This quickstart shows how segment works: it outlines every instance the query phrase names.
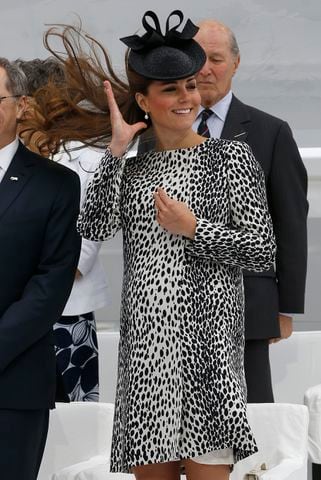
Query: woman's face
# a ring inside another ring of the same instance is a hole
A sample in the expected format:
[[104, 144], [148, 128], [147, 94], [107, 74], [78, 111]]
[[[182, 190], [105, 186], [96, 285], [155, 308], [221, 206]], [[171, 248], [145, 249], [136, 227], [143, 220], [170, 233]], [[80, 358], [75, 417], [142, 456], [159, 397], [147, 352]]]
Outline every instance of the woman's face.
[[191, 128], [198, 112], [201, 100], [200, 95], [197, 89], [195, 77], [193, 76], [185, 79], [170, 81], [154, 81], [150, 84], [146, 96], [140, 93], [136, 94], [136, 100], [141, 108], [148, 113], [152, 121], [154, 127], [168, 130], [174, 132]]

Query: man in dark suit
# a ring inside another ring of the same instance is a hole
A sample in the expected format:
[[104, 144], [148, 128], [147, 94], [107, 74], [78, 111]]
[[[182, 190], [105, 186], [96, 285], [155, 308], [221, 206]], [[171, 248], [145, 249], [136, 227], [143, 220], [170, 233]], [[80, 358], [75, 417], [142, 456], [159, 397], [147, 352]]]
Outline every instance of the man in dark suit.
[[49, 409], [54, 407], [55, 387], [55, 356], [52, 326], [59, 319], [70, 292], [76, 269], [80, 248], [80, 239], [76, 229], [79, 201], [79, 178], [72, 171], [28, 151], [16, 138], [18, 121], [25, 111], [25, 76], [20, 70], [5, 59], [0, 58], [0, 358], [0, 471], [1, 478], [12, 480], [36, 480], [47, 436]]
[[[273, 396], [269, 357], [269, 343], [288, 338], [292, 333], [292, 314], [303, 313], [304, 305], [307, 252], [306, 222], [308, 207], [306, 198], [307, 188], [307, 180], [306, 171], [290, 129], [287, 123], [264, 112], [244, 104], [232, 94], [232, 80], [240, 62], [240, 55], [236, 40], [230, 29], [217, 21], [204, 21], [199, 24], [200, 28], [195, 38], [207, 53], [207, 61], [197, 76], [197, 83], [203, 104], [193, 126], [201, 135], [243, 141], [250, 145], [265, 174], [268, 201], [276, 238], [277, 252], [275, 269], [262, 273], [244, 271], [245, 305], [245, 371], [249, 402], [273, 402]], [[147, 131], [142, 137], [138, 151], [142, 152], [151, 148], [150, 135]]]

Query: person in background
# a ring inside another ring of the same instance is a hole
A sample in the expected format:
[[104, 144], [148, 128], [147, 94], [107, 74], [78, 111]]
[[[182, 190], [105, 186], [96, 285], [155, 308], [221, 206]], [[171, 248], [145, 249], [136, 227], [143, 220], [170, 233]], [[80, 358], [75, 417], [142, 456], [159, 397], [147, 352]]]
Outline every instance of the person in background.
[[[54, 326], [57, 367], [57, 382], [56, 401], [99, 401], [99, 393], [98, 346], [94, 311], [107, 305], [109, 301], [107, 278], [99, 257], [101, 243], [82, 239], [80, 256], [73, 286], [71, 293], [61, 317]], [[28, 147], [34, 151], [50, 154], [46, 146], [46, 135], [41, 132], [35, 132], [30, 136], [29, 126], [33, 113], [34, 94], [49, 82], [61, 85], [65, 83], [64, 70], [61, 63], [52, 56], [44, 60], [37, 59], [26, 61], [20, 59], [16, 61], [26, 74], [28, 81], [28, 90], [30, 97], [30, 107], [20, 125], [20, 134], [26, 141]], [[67, 167], [76, 172], [80, 179], [81, 190], [80, 205], [83, 203], [85, 191], [92, 176], [96, 169], [103, 154], [102, 150], [90, 148], [79, 142], [70, 142], [65, 147], [60, 149], [56, 154], [51, 156], [54, 161]], [[49, 100], [53, 105], [55, 101], [54, 96]]]
[[17, 126], [25, 112], [27, 87], [25, 73], [6, 59], [0, 57], [0, 286], [0, 467], [1, 477], [9, 480], [36, 480], [42, 457], [48, 430], [49, 409], [54, 408], [55, 394], [55, 357], [53, 333], [53, 325], [60, 317], [71, 290], [80, 252], [80, 238], [76, 230], [76, 221], [78, 216], [80, 187], [78, 176], [73, 172], [28, 150], [17, 138]]
[[[197, 86], [201, 96], [201, 107], [193, 126], [202, 136], [242, 141], [249, 145], [264, 172], [269, 209], [272, 219], [277, 248], [275, 267], [264, 273], [253, 272], [249, 269], [243, 270], [245, 297], [245, 370], [248, 403], [274, 402], [269, 356], [269, 344], [287, 338], [292, 334], [293, 326], [292, 315], [304, 313], [304, 305], [307, 259], [307, 173], [288, 124], [282, 120], [243, 103], [232, 92], [232, 81], [240, 63], [239, 47], [232, 31], [225, 25], [215, 20], [205, 20], [199, 23], [199, 30], [195, 39], [206, 52], [207, 60], [197, 76]], [[152, 131], [143, 135], [138, 148], [139, 154], [152, 149], [154, 144]]]

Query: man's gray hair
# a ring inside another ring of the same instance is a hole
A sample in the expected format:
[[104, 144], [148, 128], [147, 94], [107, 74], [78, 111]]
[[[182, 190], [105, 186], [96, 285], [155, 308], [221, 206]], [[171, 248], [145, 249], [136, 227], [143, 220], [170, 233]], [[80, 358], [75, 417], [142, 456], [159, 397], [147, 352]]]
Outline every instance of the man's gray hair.
[[239, 46], [238, 45], [235, 35], [231, 29], [228, 29], [228, 31], [230, 39], [230, 46], [232, 54], [236, 57], [237, 56], [240, 54]]
[[9, 92], [13, 95], [17, 95], [18, 96], [27, 94], [27, 80], [26, 76], [20, 67], [7, 59], [3, 57], [0, 57], [0, 67], [6, 71], [7, 77], [6, 87]]

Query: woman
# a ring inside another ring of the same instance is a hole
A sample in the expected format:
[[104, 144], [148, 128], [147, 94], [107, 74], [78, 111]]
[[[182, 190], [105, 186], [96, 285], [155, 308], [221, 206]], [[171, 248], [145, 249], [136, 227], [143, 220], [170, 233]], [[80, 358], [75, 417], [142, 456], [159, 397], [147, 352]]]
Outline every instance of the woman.
[[[112, 132], [109, 146], [88, 190], [79, 223], [82, 236], [97, 241], [109, 238], [122, 228], [124, 247], [124, 271], [119, 353], [119, 364], [111, 462], [112, 472], [133, 472], [137, 480], [178, 480], [182, 465], [189, 480], [227, 480], [232, 464], [254, 453], [257, 449], [246, 418], [246, 397], [243, 366], [243, 292], [241, 268], [263, 271], [273, 263], [274, 245], [271, 221], [267, 209], [263, 173], [246, 144], [221, 140], [205, 139], [191, 129], [199, 107], [200, 97], [196, 88], [195, 75], [205, 61], [205, 54], [193, 38], [198, 29], [189, 20], [181, 33], [177, 29], [183, 21], [183, 12], [175, 11], [167, 18], [166, 35], [162, 34], [156, 14], [149, 11], [143, 16], [144, 36], [126, 37], [123, 41], [130, 48], [127, 60], [128, 84], [118, 81], [107, 60], [110, 81], [104, 82], [108, 105], [103, 105], [99, 91], [87, 87], [102, 74], [84, 55], [77, 58], [67, 31], [61, 34], [67, 49], [66, 67], [70, 69], [73, 87], [63, 101], [79, 123], [77, 132], [71, 132], [70, 124], [63, 126], [58, 117], [52, 132], [65, 130], [65, 140], [80, 134], [79, 125], [81, 120], [72, 97], [77, 90], [77, 99], [86, 99], [105, 112], [105, 134], [100, 125], [94, 125], [97, 139]], [[152, 123], [156, 137], [156, 151], [126, 160], [125, 152], [137, 134]], [[179, 25], [169, 28], [170, 19], [179, 17]], [[94, 138], [87, 131], [82, 137]], [[149, 24], [151, 18], [156, 28]]]
[[[99, 356], [95, 312], [109, 304], [109, 288], [106, 274], [99, 255], [102, 242], [95, 242], [83, 238], [81, 246], [79, 261], [72, 290], [60, 320], [54, 326], [54, 333], [56, 350], [57, 370], [57, 380], [56, 401], [99, 401], [99, 369], [98, 360]], [[54, 156], [54, 161], [62, 164], [75, 171], [79, 176], [81, 188], [80, 207], [84, 201], [86, 189], [92, 178], [101, 157], [101, 152], [75, 142], [69, 142], [67, 151], [62, 151]]]

